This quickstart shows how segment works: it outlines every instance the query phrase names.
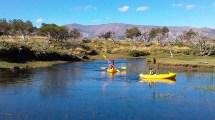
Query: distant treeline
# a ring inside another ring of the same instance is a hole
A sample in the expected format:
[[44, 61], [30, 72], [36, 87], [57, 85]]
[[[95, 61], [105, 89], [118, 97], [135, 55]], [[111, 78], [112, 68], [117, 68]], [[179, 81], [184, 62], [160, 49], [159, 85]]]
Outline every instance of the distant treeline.
[[[195, 31], [191, 29], [180, 34], [175, 34], [170, 32], [168, 27], [159, 27], [148, 29], [141, 30], [137, 27], [130, 28], [126, 29], [124, 34], [126, 38], [134, 48], [143, 47], [148, 47], [151, 41], [157, 41], [157, 44], [159, 47], [168, 46], [168, 50], [172, 57], [174, 51], [173, 46], [175, 45], [183, 47], [187, 47], [193, 49], [198, 49], [199, 55], [209, 55], [207, 56], [215, 55], [215, 38], [206, 34]], [[91, 40], [82, 38], [82, 34], [81, 34], [80, 30], [76, 29], [69, 30], [66, 26], [59, 26], [55, 24], [50, 24], [42, 23], [41, 28], [35, 28], [30, 20], [25, 21], [18, 19], [7, 20], [5, 19], [0, 19], [0, 36], [9, 36], [11, 37], [22, 36], [22, 39], [28, 40], [30, 36], [45, 36], [48, 44], [47, 46], [51, 46], [49, 41], [52, 40], [56, 41], [57, 46], [58, 45], [62, 44], [62, 48], [67, 50], [71, 49], [75, 50], [81, 41], [85, 44]], [[106, 31], [108, 32], [101, 33], [96, 37], [100, 40], [113, 40], [116, 45], [117, 41], [114, 31]], [[131, 55], [136, 55], [136, 52], [132, 52]]]
[[42, 23], [42, 26], [39, 28], [35, 27], [30, 20], [24, 21], [20, 19], [11, 19], [13, 20], [0, 19], [0, 36], [2, 36], [2, 35], [15, 37], [16, 36], [22, 36], [22, 37], [24, 40], [29, 39], [29, 36], [44, 36], [48, 37], [49, 40], [52, 39], [58, 40], [72, 38], [76, 39], [82, 36], [79, 30], [77, 29], [69, 30], [64, 26], [59, 26], [55, 24], [50, 24]]

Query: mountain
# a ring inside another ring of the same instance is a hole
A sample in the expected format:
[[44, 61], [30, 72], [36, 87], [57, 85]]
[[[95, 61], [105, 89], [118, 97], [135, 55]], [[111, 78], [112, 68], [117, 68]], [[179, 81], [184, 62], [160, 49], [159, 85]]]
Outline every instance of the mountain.
[[[136, 25], [131, 24], [115, 23], [111, 23], [109, 24], [93, 25], [89, 25], [73, 24], [69, 24], [65, 25], [68, 29], [72, 29], [75, 28], [80, 30], [83, 36], [84, 37], [91, 38], [95, 38], [101, 33], [107, 32], [110, 31], [116, 32], [115, 33], [116, 36], [121, 36], [123, 37], [126, 30], [126, 29], [134, 27], [138, 27], [141, 31], [143, 31], [147, 29], [150, 30], [151, 28], [162, 27], [164, 26], [154, 26]], [[167, 26], [170, 31], [170, 32], [178, 34], [182, 33], [184, 31], [188, 31], [189, 29], [193, 29], [195, 31], [209, 34], [210, 35], [215, 35], [215, 29], [209, 28], [201, 28], [187, 27], [183, 27]]]

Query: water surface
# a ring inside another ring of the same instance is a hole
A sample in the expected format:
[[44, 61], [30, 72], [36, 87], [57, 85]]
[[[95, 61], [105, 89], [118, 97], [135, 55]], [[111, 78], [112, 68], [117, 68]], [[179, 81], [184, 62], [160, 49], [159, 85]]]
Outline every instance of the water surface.
[[[100, 70], [100, 67], [107, 65], [107, 61], [101, 60], [90, 62], [76, 62], [68, 64], [58, 65], [53, 67], [36, 69], [19, 73], [14, 73], [6, 71], [0, 71], [0, 120], [14, 119], [19, 120], [63, 119], [88, 120], [104, 120], [108, 119], [117, 120], [122, 120], [165, 119], [180, 119], [187, 120], [194, 119], [215, 120], [215, 90], [197, 89], [200, 87], [211, 87], [215, 86], [215, 73], [203, 73], [195, 72], [191, 73], [183, 72], [177, 72], [176, 80], [157, 81], [155, 80], [150, 82], [144, 81], [140, 81], [138, 74], [148, 72], [148, 67], [145, 63], [145, 59], [119, 59], [115, 61], [116, 67], [127, 66], [127, 70], [113, 75]], [[160, 69], [159, 73], [167, 73], [173, 71]]]

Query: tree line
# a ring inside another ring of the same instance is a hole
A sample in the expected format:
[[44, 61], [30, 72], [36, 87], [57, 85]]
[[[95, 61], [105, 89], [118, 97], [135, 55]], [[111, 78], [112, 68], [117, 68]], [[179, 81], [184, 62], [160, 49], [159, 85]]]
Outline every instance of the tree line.
[[[214, 38], [206, 34], [200, 33], [195, 31], [191, 29], [180, 34], [177, 34], [171, 33], [167, 26], [163, 26], [165, 27], [160, 27], [148, 29], [141, 30], [137, 27], [130, 28], [126, 29], [124, 34], [127, 39], [132, 42], [135, 47], [139, 47], [139, 43], [141, 42], [145, 43], [146, 46], [149, 41], [156, 40], [159, 46], [166, 45], [168, 45], [170, 49], [170, 53], [172, 53], [171, 48], [173, 44], [179, 44], [183, 46], [187, 46], [193, 48], [198, 48], [200, 52], [201, 55], [209, 54], [208, 55], [212, 54], [215, 48]], [[75, 28], [71, 30], [70, 30], [65, 26], [61, 26], [54, 24], [50, 24], [42, 23], [41, 27], [39, 28], [35, 27], [30, 20], [24, 21], [20, 19], [11, 19], [13, 20], [0, 19], [0, 36], [4, 35], [5, 36], [12, 36], [10, 37], [22, 36], [22, 39], [25, 40], [29, 39], [30, 36], [46, 36], [49, 42], [52, 38], [53, 39], [57, 41], [70, 39], [70, 38], [74, 39], [78, 39], [82, 37], [81, 31]], [[97, 38], [104, 39], [110, 39], [114, 41], [115, 43], [115, 32], [111, 31], [106, 31], [108, 32], [100, 33]]]
[[57, 41], [70, 38], [77, 39], [81, 37], [81, 34], [79, 30], [74, 28], [75, 29], [70, 30], [65, 26], [59, 26], [55, 24], [50, 24], [42, 23], [42, 26], [39, 28], [35, 27], [30, 20], [24, 21], [20, 19], [11, 19], [13, 20], [0, 19], [0, 36], [4, 35], [7, 36], [15, 37], [18, 36], [22, 36], [22, 39], [26, 40], [29, 39], [29, 36], [37, 36], [35, 35], [41, 36], [45, 36], [49, 39], [47, 40], [53, 39], [57, 40]]

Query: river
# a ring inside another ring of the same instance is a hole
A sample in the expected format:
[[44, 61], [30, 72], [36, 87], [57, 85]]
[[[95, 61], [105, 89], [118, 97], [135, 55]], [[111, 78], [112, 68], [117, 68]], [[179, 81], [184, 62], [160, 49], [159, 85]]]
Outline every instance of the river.
[[15, 73], [7, 71], [0, 71], [0, 120], [14, 120], [12, 119], [21, 120], [51, 120], [55, 119], [60, 120], [107, 120], [140, 120], [147, 119], [154, 120], [161, 119], [188, 120], [192, 119], [207, 120], [215, 120], [215, 73], [199, 72], [181, 72], [159, 69], [159, 73], [177, 72], [176, 80], [144, 81], [139, 78], [139, 73], [147, 73], [149, 68], [145, 63], [145, 59], [118, 59], [114, 61], [116, 67], [126, 66], [127, 70], [113, 75], [101, 70], [101, 66], [107, 66], [107, 61], [103, 60], [99, 60], [90, 62], [77, 62], [66, 64], [58, 65], [46, 68], [41, 68]]

